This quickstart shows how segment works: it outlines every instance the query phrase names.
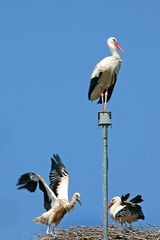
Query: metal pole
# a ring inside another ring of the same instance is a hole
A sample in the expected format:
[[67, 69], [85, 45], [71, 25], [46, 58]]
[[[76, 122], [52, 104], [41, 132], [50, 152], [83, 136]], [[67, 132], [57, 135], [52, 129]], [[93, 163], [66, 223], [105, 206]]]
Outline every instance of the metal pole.
[[111, 124], [111, 113], [105, 112], [106, 113], [101, 112], [99, 113], [98, 114], [98, 125], [101, 126], [102, 126], [102, 138], [103, 156], [103, 220], [104, 236], [104, 240], [108, 240], [108, 208], [107, 210], [108, 202], [108, 126], [112, 125]]
[[103, 215], [104, 235], [104, 240], [107, 240], [108, 238], [108, 213], [107, 209], [108, 201], [108, 157], [107, 150], [108, 131], [108, 127], [104, 125], [103, 127], [102, 125], [102, 135], [103, 153], [103, 212], [104, 210]]

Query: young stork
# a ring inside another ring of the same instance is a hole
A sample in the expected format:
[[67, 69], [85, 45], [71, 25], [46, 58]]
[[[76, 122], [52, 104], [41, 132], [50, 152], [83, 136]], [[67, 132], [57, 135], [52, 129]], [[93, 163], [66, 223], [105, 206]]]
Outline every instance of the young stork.
[[145, 219], [141, 206], [137, 204], [143, 201], [143, 200], [141, 195], [138, 195], [134, 198], [129, 201], [128, 199], [130, 195], [129, 193], [124, 196], [122, 194], [122, 197], [117, 196], [113, 198], [112, 199], [108, 206], [108, 207], [110, 210], [110, 215], [113, 220], [121, 224], [123, 224], [123, 222], [126, 226], [126, 222], [130, 224], [135, 221], [137, 221], [140, 219], [144, 220]]
[[99, 98], [99, 99], [98, 103], [102, 103], [102, 111], [105, 112], [107, 111], [106, 107], [106, 103], [110, 100], [117, 78], [121, 64], [122, 60], [118, 54], [116, 50], [117, 49], [123, 52], [124, 52], [122, 48], [120, 46], [117, 41], [115, 37], [110, 37], [107, 41], [108, 46], [111, 52], [112, 56], [110, 56], [106, 57], [99, 62], [95, 67], [92, 73], [91, 78], [88, 94], [88, 99], [92, 101], [93, 101]]
[[20, 176], [17, 183], [18, 189], [26, 189], [31, 192], [35, 192], [37, 185], [39, 185], [39, 189], [44, 193], [44, 206], [47, 211], [45, 212], [40, 216], [33, 219], [33, 221], [40, 224], [44, 224], [48, 225], [46, 232], [46, 234], [53, 233], [51, 232], [50, 231], [50, 227], [52, 223], [54, 226], [55, 234], [57, 234], [56, 229], [56, 227], [60, 222], [65, 214], [71, 210], [74, 206], [77, 200], [81, 205], [80, 200], [80, 193], [75, 193], [72, 198], [70, 202], [68, 200], [68, 191], [69, 179], [69, 175], [67, 171], [58, 154], [55, 154], [51, 159], [52, 162], [51, 167], [50, 176], [49, 174], [50, 181], [50, 185], [48, 186], [43, 178], [38, 174], [31, 172], [26, 173]]

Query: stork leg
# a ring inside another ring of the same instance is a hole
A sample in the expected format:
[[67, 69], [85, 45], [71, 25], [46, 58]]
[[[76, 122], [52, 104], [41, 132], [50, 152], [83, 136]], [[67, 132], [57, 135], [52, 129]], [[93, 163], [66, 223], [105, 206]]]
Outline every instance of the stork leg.
[[55, 225], [54, 227], [54, 236], [57, 237], [58, 233], [58, 229]]
[[101, 96], [102, 107], [102, 111], [103, 113], [104, 105], [104, 95], [102, 91]]
[[104, 99], [104, 111], [107, 112], [108, 112], [106, 106], [107, 102], [108, 90], [107, 88], [104, 95], [105, 96]]
[[127, 225], [125, 221], [124, 224], [125, 228], [129, 227]]
[[51, 232], [49, 233], [51, 234], [55, 237], [53, 238], [57, 238], [58, 232], [57, 228], [53, 223], [53, 227]]
[[102, 112], [108, 112], [106, 107], [108, 92], [108, 87], [105, 92], [106, 93], [101, 93], [102, 109]]
[[46, 230], [46, 233], [47, 235], [50, 234], [50, 226], [49, 224]]

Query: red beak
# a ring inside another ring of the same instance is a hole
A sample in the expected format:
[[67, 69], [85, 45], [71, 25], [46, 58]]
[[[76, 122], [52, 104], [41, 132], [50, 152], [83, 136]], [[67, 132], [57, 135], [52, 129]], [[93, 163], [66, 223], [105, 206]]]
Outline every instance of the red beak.
[[117, 49], [118, 49], [122, 52], [124, 53], [124, 51], [121, 47], [117, 42], [114, 42], [115, 45]]
[[110, 208], [113, 204], [111, 201], [108, 205], [108, 208]]

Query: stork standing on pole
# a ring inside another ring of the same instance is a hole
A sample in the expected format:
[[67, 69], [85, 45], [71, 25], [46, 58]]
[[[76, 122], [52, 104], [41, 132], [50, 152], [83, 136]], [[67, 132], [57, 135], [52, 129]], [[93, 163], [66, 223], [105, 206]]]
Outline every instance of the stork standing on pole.
[[116, 50], [117, 49], [121, 51], [121, 52], [125, 52], [123, 50], [114, 37], [110, 37], [107, 41], [108, 46], [111, 52], [112, 56], [110, 56], [106, 57], [99, 62], [95, 67], [92, 73], [91, 78], [88, 94], [88, 99], [92, 101], [93, 101], [99, 98], [99, 99], [98, 103], [102, 103], [102, 112], [107, 112], [106, 105], [106, 103], [110, 100], [117, 78], [121, 64], [122, 60]]

